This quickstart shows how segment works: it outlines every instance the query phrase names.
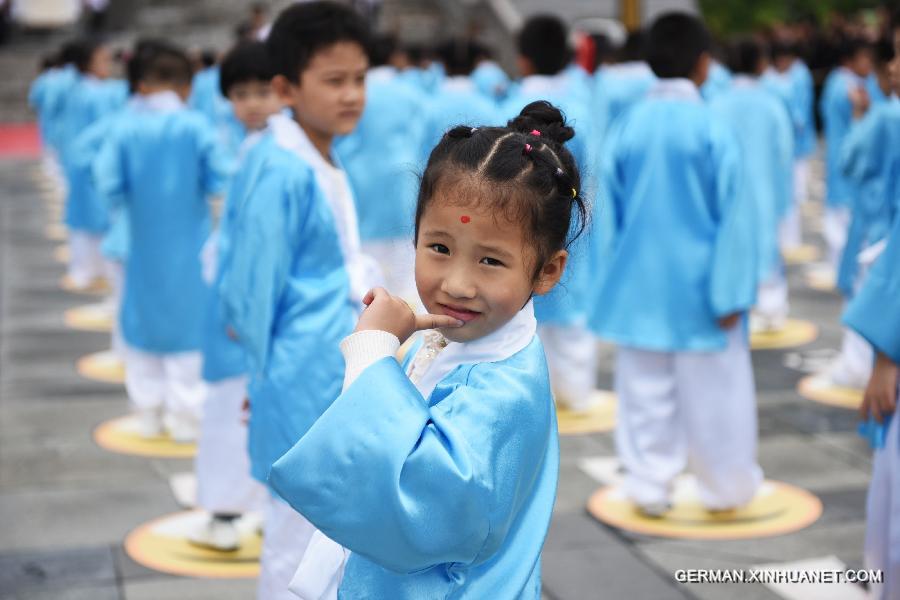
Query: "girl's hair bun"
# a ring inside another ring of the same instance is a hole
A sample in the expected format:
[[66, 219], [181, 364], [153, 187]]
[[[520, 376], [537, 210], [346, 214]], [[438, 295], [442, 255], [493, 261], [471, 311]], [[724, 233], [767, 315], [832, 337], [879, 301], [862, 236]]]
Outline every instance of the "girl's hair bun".
[[564, 115], [557, 107], [546, 101], [540, 100], [531, 103], [524, 107], [518, 116], [508, 122], [508, 127], [518, 132], [528, 134], [535, 130], [539, 131], [543, 139], [552, 141], [561, 145], [575, 136], [575, 130], [567, 125]]

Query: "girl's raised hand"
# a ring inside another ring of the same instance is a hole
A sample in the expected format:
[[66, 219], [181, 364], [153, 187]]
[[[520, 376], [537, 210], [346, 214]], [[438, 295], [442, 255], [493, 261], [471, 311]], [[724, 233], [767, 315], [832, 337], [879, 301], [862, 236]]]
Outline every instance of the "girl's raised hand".
[[386, 331], [396, 336], [402, 345], [415, 331], [429, 329], [454, 328], [463, 326], [464, 322], [446, 315], [424, 314], [415, 314], [411, 306], [399, 297], [393, 296], [383, 288], [378, 287], [369, 291], [362, 301], [367, 307], [361, 315], [354, 331], [377, 330]]

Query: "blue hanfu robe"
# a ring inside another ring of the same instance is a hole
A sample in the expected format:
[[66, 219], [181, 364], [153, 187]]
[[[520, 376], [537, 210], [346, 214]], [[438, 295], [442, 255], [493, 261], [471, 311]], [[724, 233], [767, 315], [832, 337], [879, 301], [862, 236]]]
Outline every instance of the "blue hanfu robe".
[[596, 73], [594, 79], [594, 85], [593, 104], [598, 133], [605, 133], [623, 113], [643, 98], [656, 81], [656, 76], [644, 61], [634, 61], [601, 67]]
[[732, 73], [723, 65], [717, 61], [713, 61], [710, 66], [707, 79], [703, 84], [701, 88], [701, 94], [704, 99], [708, 101], [712, 100], [719, 94], [729, 89], [732, 79]]
[[404, 238], [412, 239], [412, 226], [418, 183], [418, 177], [426, 104], [423, 94], [404, 80], [391, 67], [377, 67], [369, 71], [366, 78], [367, 96], [366, 106], [355, 131], [335, 143], [334, 151], [338, 156], [352, 187], [358, 221], [359, 237], [363, 242]]
[[870, 100], [870, 105], [876, 105], [887, 101], [890, 97], [890, 95], [885, 93], [881, 86], [880, 86], [878, 78], [875, 73], [871, 73], [868, 77], [865, 78], [865, 88]]
[[495, 62], [491, 60], [482, 60], [475, 68], [470, 75], [471, 79], [480, 93], [496, 104], [502, 103], [507, 95], [511, 81], [509, 75]]
[[710, 107], [728, 123], [736, 135], [741, 151], [740, 163], [744, 171], [742, 178], [756, 210], [755, 220], [758, 251], [757, 270], [759, 281], [763, 281], [783, 268], [777, 234], [779, 223], [792, 203], [793, 187], [792, 175], [793, 149], [793, 129], [790, 116], [783, 101], [768, 91], [762, 81], [744, 76], [735, 76], [731, 89], [723, 92], [710, 102]]
[[223, 190], [226, 174], [226, 166], [213, 132], [203, 116], [186, 108], [174, 92], [162, 92], [146, 97], [137, 118], [121, 122], [111, 132], [94, 165], [94, 175], [100, 193], [125, 209], [129, 218], [131, 239], [120, 319], [124, 339], [131, 346], [148, 353], [164, 354], [200, 350], [202, 337], [202, 316], [207, 304], [206, 287], [201, 278], [199, 253], [209, 234], [210, 220], [207, 199]]
[[792, 82], [793, 113], [800, 126], [795, 141], [795, 154], [801, 158], [811, 156], [815, 151], [818, 143], [815, 116], [815, 94], [813, 77], [807, 65], [801, 59], [795, 59], [788, 72], [790, 78]]
[[849, 206], [856, 191], [851, 181], [845, 176], [840, 163], [843, 142], [849, 132], [852, 121], [852, 106], [849, 94], [852, 88], [864, 86], [866, 82], [854, 74], [847, 68], [842, 67], [832, 70], [826, 79], [819, 106], [824, 124], [824, 133], [826, 148], [826, 205], [831, 208]]
[[663, 352], [720, 350], [726, 348], [726, 332], [719, 328], [717, 319], [753, 307], [757, 282], [756, 208], [742, 181], [740, 147], [732, 129], [704, 103], [695, 85], [686, 79], [661, 79], [643, 101], [626, 114], [613, 129], [604, 160], [602, 195], [613, 215], [614, 229], [608, 255], [601, 259], [605, 266], [599, 293], [593, 299], [592, 328], [599, 336], [627, 347]]
[[271, 132], [266, 132], [247, 154], [230, 186], [229, 201], [234, 218], [229, 226], [228, 259], [221, 267], [218, 289], [223, 305], [225, 321], [231, 325], [247, 354], [250, 378], [248, 389], [251, 405], [248, 435], [248, 450], [253, 478], [266, 483], [271, 465], [300, 439], [340, 392], [344, 366], [338, 343], [353, 329], [354, 311], [349, 299], [349, 277], [344, 264], [333, 213], [318, 186], [312, 168], [294, 153], [279, 146]]
[[58, 153], [61, 145], [62, 111], [66, 100], [72, 88], [76, 85], [80, 78], [77, 69], [72, 65], [66, 65], [62, 67], [51, 69], [39, 76], [30, 89], [29, 94], [29, 103], [37, 113], [43, 142]]
[[70, 90], [64, 103], [61, 136], [61, 157], [68, 185], [64, 221], [71, 230], [84, 231], [94, 235], [102, 235], [108, 227], [108, 211], [98, 196], [89, 172], [78, 149], [78, 137], [94, 123], [103, 118], [117, 113], [124, 105], [127, 99], [127, 85], [122, 81], [99, 80], [89, 76], [83, 76]]
[[447, 77], [437, 93], [428, 103], [424, 117], [424, 128], [420, 159], [420, 164], [423, 169], [431, 152], [447, 131], [456, 125], [469, 125], [475, 127], [504, 125], [507, 120], [503, 119], [497, 106], [478, 92], [471, 79], [461, 76]]
[[900, 161], [900, 100], [895, 96], [885, 102], [872, 106], [864, 118], [853, 125], [843, 144], [841, 160], [841, 166], [846, 176], [859, 189], [852, 202], [852, 218], [844, 251], [838, 271], [838, 287], [847, 296], [853, 296], [859, 265], [858, 255], [864, 249], [875, 244], [887, 236], [900, 208], [890, 189], [894, 169]]
[[[340, 599], [389, 598], [394, 600], [511, 598], [534, 600], [541, 598], [540, 554], [552, 513], [558, 478], [559, 456], [557, 427], [544, 352], [535, 332], [534, 317], [530, 315], [532, 332], [523, 348], [499, 360], [462, 359], [422, 392], [424, 380], [413, 385], [405, 371], [419, 348], [412, 348], [403, 367], [391, 356], [370, 364], [284, 457], [274, 464], [270, 479], [274, 489], [323, 533], [351, 551], [338, 593]], [[453, 352], [452, 342], [425, 373], [427, 379], [445, 353]], [[532, 308], [528, 304], [515, 319]]]
[[[599, 142], [594, 121], [586, 103], [582, 101], [568, 73], [562, 72], [554, 76], [534, 75], [523, 78], [515, 92], [508, 97], [503, 109], [506, 118], [511, 119], [517, 116], [526, 105], [536, 100], [547, 100], [562, 110], [570, 126], [575, 129], [576, 134], [566, 145], [573, 156], [580, 171], [582, 186], [578, 193], [592, 207], [596, 190], [596, 152]], [[539, 324], [580, 327], [585, 325], [587, 318], [587, 304], [594, 266], [591, 260], [591, 247], [601, 235], [592, 233], [600, 231], [600, 221], [595, 219], [593, 228], [580, 237], [570, 250], [569, 261], [560, 283], [548, 294], [535, 298], [535, 311]], [[594, 216], [604, 208], [599, 207]]]

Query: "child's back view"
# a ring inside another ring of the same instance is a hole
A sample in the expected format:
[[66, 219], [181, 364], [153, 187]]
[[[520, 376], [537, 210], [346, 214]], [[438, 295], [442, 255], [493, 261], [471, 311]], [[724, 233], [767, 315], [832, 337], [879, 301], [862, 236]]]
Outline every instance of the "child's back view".
[[626, 492], [646, 513], [659, 514], [667, 509], [672, 480], [689, 464], [699, 477], [702, 502], [711, 509], [726, 509], [750, 501], [762, 477], [755, 460], [756, 431], [753, 380], [746, 335], [739, 316], [754, 304], [756, 279], [753, 205], [741, 193], [737, 143], [725, 125], [704, 105], [698, 90], [709, 67], [709, 37], [699, 20], [679, 13], [662, 16], [651, 28], [648, 43], [648, 61], [660, 80], [647, 97], [613, 127], [603, 177], [607, 195], [600, 198], [601, 210], [613, 211], [614, 231], [593, 324], [599, 335], [619, 344], [615, 386], [619, 396], [618, 453], [627, 472]]
[[203, 395], [200, 373], [203, 313], [207, 305], [199, 255], [209, 232], [208, 196], [220, 191], [224, 180], [224, 170], [213, 132], [202, 115], [186, 109], [183, 102], [190, 88], [191, 66], [181, 51], [161, 51], [149, 62], [140, 85], [144, 98], [137, 118], [124, 122], [111, 133], [95, 164], [95, 174], [101, 194], [124, 206], [131, 226], [131, 240], [120, 320], [126, 345], [126, 386], [140, 416], [143, 434], [156, 435], [164, 428], [177, 440], [188, 441], [194, 439]]

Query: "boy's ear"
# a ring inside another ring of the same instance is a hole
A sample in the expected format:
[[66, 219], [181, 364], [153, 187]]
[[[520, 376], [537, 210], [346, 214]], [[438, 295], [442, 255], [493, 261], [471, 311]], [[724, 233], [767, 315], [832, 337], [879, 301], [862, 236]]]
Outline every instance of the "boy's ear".
[[543, 295], [551, 291], [561, 278], [564, 272], [568, 258], [568, 252], [565, 250], [559, 250], [546, 261], [542, 267], [533, 286], [533, 293], [536, 295]]
[[708, 51], [704, 51], [699, 56], [692, 72], [691, 79], [697, 87], [701, 87], [705, 82], [707, 80], [712, 61], [712, 56]]
[[290, 81], [283, 75], [279, 74], [274, 77], [271, 82], [272, 88], [280, 101], [285, 104], [289, 103], [292, 98], [292, 86]]

